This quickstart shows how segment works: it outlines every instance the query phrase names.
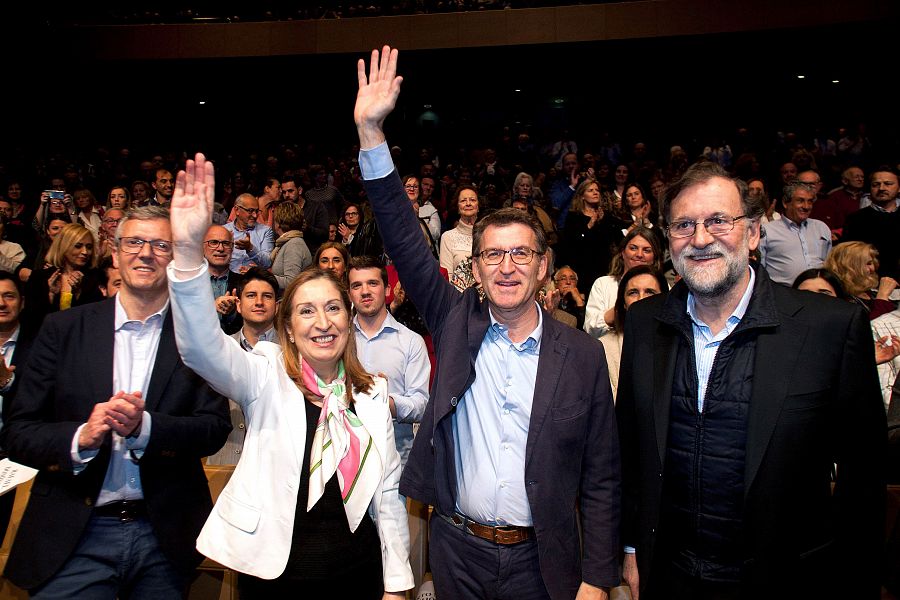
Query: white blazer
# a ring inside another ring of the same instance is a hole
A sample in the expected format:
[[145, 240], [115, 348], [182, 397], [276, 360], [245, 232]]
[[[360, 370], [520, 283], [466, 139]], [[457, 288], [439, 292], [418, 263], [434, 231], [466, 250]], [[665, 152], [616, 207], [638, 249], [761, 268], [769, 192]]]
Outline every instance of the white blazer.
[[[247, 430], [241, 457], [229, 482], [220, 495], [197, 541], [197, 549], [206, 556], [231, 569], [265, 579], [274, 579], [284, 572], [291, 548], [298, 489], [302, 469], [310, 468], [305, 453], [306, 423], [305, 398], [284, 370], [281, 347], [268, 342], [259, 342], [251, 353], [243, 351], [237, 342], [222, 332], [215, 314], [211, 287], [205, 267], [195, 278], [176, 281], [173, 270], [168, 273], [177, 345], [184, 363], [209, 382], [212, 388], [242, 405], [247, 423]], [[412, 588], [414, 583], [409, 561], [409, 538], [406, 508], [399, 494], [400, 458], [396, 448], [385, 380], [377, 377], [369, 394], [354, 392], [355, 412], [372, 437], [383, 471], [383, 477], [369, 505], [369, 513], [376, 526], [381, 543], [384, 586], [385, 591], [402, 591]]]

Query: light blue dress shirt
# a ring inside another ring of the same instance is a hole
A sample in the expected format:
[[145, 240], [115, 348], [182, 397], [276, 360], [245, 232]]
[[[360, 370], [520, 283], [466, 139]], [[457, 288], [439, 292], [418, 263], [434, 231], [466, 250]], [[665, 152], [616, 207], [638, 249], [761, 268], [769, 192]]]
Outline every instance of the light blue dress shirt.
[[531, 526], [533, 522], [525, 487], [525, 454], [537, 374], [543, 323], [543, 315], [535, 303], [539, 323], [523, 343], [513, 343], [508, 336], [508, 330], [491, 316], [491, 324], [483, 339], [475, 363], [476, 378], [471, 387], [466, 391], [452, 416], [457, 480], [457, 510], [482, 524]]
[[[141, 391], [144, 399], [148, 397], [150, 380], [155, 363], [164, 322], [169, 305], [168, 300], [161, 310], [148, 317], [145, 321], [129, 320], [118, 293], [115, 298], [114, 366], [111, 396], [119, 390], [127, 392]], [[111, 431], [112, 453], [102, 488], [96, 502], [98, 506], [121, 500], [135, 500], [143, 498], [138, 462], [149, 440], [152, 422], [150, 412], [144, 411], [142, 417], [141, 432], [136, 438], [125, 438]], [[84, 424], [77, 429], [73, 439], [71, 452], [75, 473], [80, 473], [97, 454], [100, 450], [88, 450], [78, 453], [78, 439]], [[97, 399], [102, 403], [109, 398]]]
[[807, 218], [798, 225], [786, 217], [783, 218], [762, 224], [766, 235], [760, 239], [761, 263], [773, 281], [786, 285], [791, 286], [798, 275], [807, 269], [822, 267], [832, 247], [830, 228], [823, 221]]
[[712, 367], [721, 342], [728, 337], [737, 326], [745, 314], [751, 298], [755, 281], [755, 272], [750, 268], [750, 278], [748, 286], [736, 308], [727, 320], [724, 328], [715, 335], [713, 335], [710, 328], [696, 315], [694, 294], [689, 293], [687, 300], [687, 313], [691, 317], [694, 343], [695, 363], [698, 380], [698, 412], [703, 413], [705, 395]]
[[389, 395], [394, 399], [396, 414], [394, 425], [395, 442], [401, 458], [401, 466], [405, 465], [414, 440], [413, 424], [421, 421], [428, 399], [428, 387], [431, 367], [425, 342], [421, 336], [398, 322], [389, 312], [380, 328], [371, 338], [358, 325], [358, 317], [354, 316], [354, 328], [357, 354], [366, 371], [372, 374], [383, 374], [387, 377]]
[[264, 268], [270, 268], [272, 263], [270, 255], [275, 246], [275, 238], [273, 230], [267, 226], [259, 223], [245, 230], [236, 230], [233, 220], [223, 226], [232, 233], [235, 242], [245, 238], [249, 235], [253, 248], [248, 251], [234, 247], [230, 265], [232, 271], [240, 272], [241, 267], [250, 267], [252, 263]]
[[[457, 478], [457, 511], [483, 524], [532, 526], [533, 522], [525, 487], [525, 454], [536, 380], [544, 316], [535, 303], [539, 324], [523, 343], [515, 344], [509, 339], [506, 327], [499, 324], [491, 314], [491, 324], [481, 344], [475, 363], [476, 379], [463, 396], [451, 418], [455, 445], [455, 458]], [[362, 175], [367, 180], [383, 178], [395, 170], [386, 142], [371, 149], [362, 149], [359, 156]]]

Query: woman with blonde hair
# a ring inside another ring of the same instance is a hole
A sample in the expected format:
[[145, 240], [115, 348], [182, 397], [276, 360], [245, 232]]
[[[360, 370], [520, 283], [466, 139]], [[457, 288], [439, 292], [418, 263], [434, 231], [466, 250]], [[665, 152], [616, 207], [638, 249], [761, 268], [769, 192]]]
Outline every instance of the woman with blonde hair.
[[306, 269], [287, 287], [275, 320], [280, 343], [261, 341], [248, 353], [219, 329], [202, 243], [213, 212], [214, 177], [212, 165], [199, 153], [178, 176], [172, 202], [173, 260], [167, 268], [177, 346], [184, 362], [218, 392], [241, 404], [248, 424], [241, 458], [197, 540], [200, 553], [239, 573], [240, 594], [243, 599], [330, 595], [368, 600], [401, 600], [414, 583], [410, 566], [407, 514], [399, 492], [400, 459], [395, 444], [386, 380], [366, 373], [356, 355], [350, 300], [345, 283], [326, 269]]
[[27, 291], [29, 319], [36, 325], [40, 324], [46, 314], [103, 299], [98, 286], [99, 279], [94, 269], [97, 263], [94, 238], [90, 230], [80, 224], [70, 223], [63, 226], [56, 235], [44, 259], [49, 266], [33, 272], [28, 280]]
[[[899, 283], [891, 277], [878, 277], [877, 272], [879, 267], [877, 250], [870, 244], [858, 241], [852, 241], [839, 244], [832, 249], [825, 262], [824, 267], [832, 272], [839, 278], [851, 300], [861, 305], [869, 315], [870, 320], [894, 310], [896, 306], [890, 299], [890, 295]], [[877, 288], [876, 293], [871, 292]]]

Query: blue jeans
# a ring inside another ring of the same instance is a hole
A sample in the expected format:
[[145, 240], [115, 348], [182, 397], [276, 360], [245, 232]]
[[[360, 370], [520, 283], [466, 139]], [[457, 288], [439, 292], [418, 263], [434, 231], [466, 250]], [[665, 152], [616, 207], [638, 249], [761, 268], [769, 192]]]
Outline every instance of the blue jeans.
[[141, 599], [153, 600], [185, 597], [186, 584], [163, 554], [147, 518], [124, 522], [114, 517], [92, 517], [74, 552], [54, 577], [42, 586], [31, 591], [31, 597], [41, 600], [56, 600], [67, 599], [90, 600]]

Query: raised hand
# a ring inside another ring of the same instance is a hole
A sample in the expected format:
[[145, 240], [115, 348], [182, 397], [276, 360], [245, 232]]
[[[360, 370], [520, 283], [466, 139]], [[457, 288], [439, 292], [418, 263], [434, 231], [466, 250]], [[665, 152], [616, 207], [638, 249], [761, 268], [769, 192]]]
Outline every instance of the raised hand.
[[177, 269], [186, 271], [199, 267], [203, 259], [203, 239], [211, 223], [213, 209], [215, 181], [213, 164], [207, 161], [202, 153], [197, 153], [194, 160], [187, 160], [185, 170], [179, 171], [176, 181], [170, 209], [174, 250], [174, 265]]
[[366, 76], [364, 60], [360, 59], [357, 66], [359, 87], [354, 112], [354, 119], [358, 130], [361, 148], [366, 149], [372, 148], [385, 141], [383, 125], [385, 119], [395, 107], [399, 95], [402, 77], [396, 75], [398, 50], [385, 45], [380, 54], [378, 50], [372, 50], [368, 77]]
[[238, 297], [236, 287], [232, 292], [226, 292], [226, 294], [215, 299], [215, 301], [217, 312], [223, 316], [231, 313], [235, 310]]

